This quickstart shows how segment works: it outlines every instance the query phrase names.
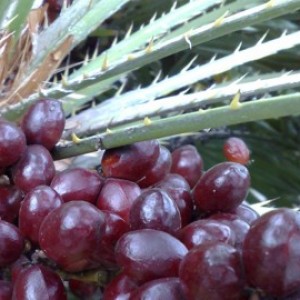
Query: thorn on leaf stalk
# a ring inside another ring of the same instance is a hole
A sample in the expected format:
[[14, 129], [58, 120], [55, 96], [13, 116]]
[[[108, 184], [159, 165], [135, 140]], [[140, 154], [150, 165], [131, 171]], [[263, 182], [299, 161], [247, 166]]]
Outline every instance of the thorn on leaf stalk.
[[215, 20], [214, 25], [214, 27], [217, 27], [222, 25], [225, 19], [228, 15], [229, 14], [229, 10], [227, 10], [222, 16]]
[[108, 134], [112, 134], [112, 129], [111, 131], [108, 127], [106, 130], [107, 135]]
[[230, 109], [234, 110], [240, 108], [241, 104], [240, 103], [240, 99], [241, 93], [239, 89], [238, 91], [234, 96], [230, 103]]
[[187, 43], [189, 46], [190, 51], [192, 48], [192, 44], [190, 40], [191, 31], [189, 31], [184, 34], [184, 39]]
[[44, 97], [48, 96], [46, 95], [46, 91], [44, 90], [40, 87], [39, 86], [38, 92], [39, 96]]
[[73, 132], [71, 135], [72, 141], [74, 144], [78, 144], [82, 139], [81, 139]]
[[146, 54], [147, 53], [151, 53], [152, 52], [154, 43], [153, 42], [153, 37], [152, 37], [149, 43], [145, 49]]
[[134, 59], [134, 55], [133, 54], [129, 54], [127, 57], [128, 62], [129, 61]]
[[59, 61], [62, 57], [62, 51], [58, 50], [59, 51], [54, 52], [52, 55], [53, 60], [55, 61]]
[[101, 68], [101, 71], [104, 71], [108, 69], [108, 56], [106, 52]]
[[93, 2], [93, 0], [89, 0], [88, 7], [88, 9], [91, 9]]
[[65, 87], [68, 85], [68, 81], [66, 76], [63, 75], [61, 81], [62, 86]]
[[144, 121], [144, 125], [147, 126], [151, 125], [152, 123], [151, 119], [149, 117], [145, 117], [143, 123]]
[[275, 3], [276, 0], [269, 0], [266, 4], [266, 8], [270, 8], [274, 7]]

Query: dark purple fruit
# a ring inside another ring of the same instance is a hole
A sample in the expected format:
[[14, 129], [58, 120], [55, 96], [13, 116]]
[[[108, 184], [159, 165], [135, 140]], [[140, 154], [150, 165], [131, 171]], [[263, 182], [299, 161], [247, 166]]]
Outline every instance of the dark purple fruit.
[[21, 255], [23, 251], [24, 247], [24, 240], [18, 228], [14, 225], [5, 221], [1, 220], [0, 221], [0, 268], [5, 267], [17, 260]]
[[55, 169], [54, 165], [53, 160], [48, 150], [44, 147], [40, 145], [32, 145], [27, 147], [26, 151], [23, 154], [19, 161], [13, 166], [12, 171], [12, 176], [14, 184], [20, 189], [27, 193], [37, 186], [42, 185], [49, 185], [51, 181], [55, 174]]
[[180, 175], [184, 177], [187, 181], [192, 189], [193, 188], [201, 176], [203, 171], [203, 163], [202, 158], [196, 148], [192, 145], [185, 145], [178, 148], [172, 152], [172, 162], [171, 173], [175, 173]]
[[251, 227], [245, 239], [243, 247], [243, 262], [245, 267], [245, 271], [248, 284], [254, 287], [261, 289], [268, 294], [274, 297], [283, 297], [297, 291], [300, 286], [300, 253], [299, 249], [300, 241], [300, 214], [290, 209], [286, 209], [282, 208], [268, 212], [252, 223]]
[[25, 238], [29, 239], [33, 243], [38, 246], [39, 236], [39, 232], [40, 226], [46, 216], [53, 210], [63, 204], [63, 202], [60, 196], [53, 189], [48, 186], [38, 186], [29, 192], [25, 197], [22, 203], [19, 214], [19, 228]]
[[143, 229], [126, 233], [117, 242], [115, 250], [117, 263], [123, 268], [124, 273], [141, 283], [144, 282], [160, 278], [169, 277], [177, 277], [179, 264], [182, 259], [187, 253], [187, 248], [177, 239], [171, 235], [165, 232], [151, 229]]
[[12, 300], [31, 299], [56, 300], [66, 300], [67, 298], [65, 289], [62, 281], [60, 277], [53, 271], [46, 267], [42, 265], [32, 265], [23, 272], [19, 273], [15, 283], [14, 283]]
[[149, 141], [139, 142], [129, 145], [117, 148], [111, 149], [105, 151], [101, 162], [103, 173], [105, 177], [111, 177], [125, 179], [133, 181], [137, 181], [143, 178], [143, 177], [154, 165], [159, 155], [159, 144], [157, 140], [151, 140]]
[[21, 123], [21, 127], [25, 134], [28, 144], [38, 144], [42, 145], [49, 150], [51, 150], [59, 140], [61, 136], [64, 129], [65, 122], [65, 118], [61, 103], [59, 101], [52, 99], [45, 99], [34, 102], [36, 103], [32, 104], [24, 116]]
[[81, 271], [95, 267], [94, 262], [91, 256], [102, 238], [105, 230], [105, 219], [103, 213], [90, 203], [85, 201], [70, 201], [51, 211], [42, 222], [39, 233], [39, 243], [41, 248], [49, 258], [55, 262], [66, 271], [73, 272]]
[[0, 119], [0, 138], [1, 136], [0, 143], [0, 168], [4, 168], [10, 166], [18, 161], [18, 160], [26, 149], [26, 140], [23, 131], [14, 124], [10, 122]]
[[229, 212], [234, 210], [240, 205], [247, 195], [250, 184], [250, 176], [246, 167], [240, 164], [231, 162], [224, 162], [216, 165], [209, 169], [201, 178], [196, 185], [193, 191], [193, 195], [194, 201], [199, 210], [203, 212]]
[[181, 218], [179, 210], [174, 200], [170, 197], [168, 193], [160, 189], [153, 189], [145, 190], [136, 200], [131, 207], [130, 212], [129, 221], [130, 219], [130, 225], [133, 230], [140, 229], [146, 229], [146, 228], [159, 230], [168, 232], [173, 234], [181, 228]]
[[64, 202], [76, 200], [81, 200], [93, 203], [96, 203], [98, 196], [103, 184], [103, 180], [96, 172], [82, 168], [74, 168], [65, 170], [60, 173], [56, 174], [52, 180], [50, 185], [61, 197]]
[[240, 254], [235, 248], [227, 244], [220, 242], [213, 242], [200, 245], [189, 251], [180, 264], [179, 277], [182, 282], [187, 299], [192, 300], [199, 300], [203, 299], [216, 300], [240, 300], [243, 294], [245, 285], [243, 272], [243, 268], [241, 263]]

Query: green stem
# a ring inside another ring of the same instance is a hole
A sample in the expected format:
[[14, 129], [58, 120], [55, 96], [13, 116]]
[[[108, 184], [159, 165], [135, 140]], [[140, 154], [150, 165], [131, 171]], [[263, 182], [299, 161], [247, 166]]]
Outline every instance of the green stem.
[[230, 105], [202, 111], [198, 111], [190, 113], [154, 121], [149, 125], [142, 124], [137, 126], [107, 133], [83, 139], [79, 142], [75, 143], [70, 142], [64, 145], [56, 147], [53, 152], [54, 159], [61, 159], [99, 150], [100, 149], [108, 149], [125, 145], [140, 141], [166, 137], [178, 134], [197, 131], [209, 128], [217, 128], [221, 126], [226, 126], [255, 121], [296, 115], [300, 115], [300, 93], [293, 93], [295, 94], [286, 95], [243, 103], [241, 103], [237, 109], [232, 109]]
[[99, 284], [97, 285], [101, 286], [105, 286], [109, 280], [112, 276], [108, 271], [104, 270], [100, 269], [102, 270], [95, 270], [82, 272], [76, 273], [69, 273], [62, 271], [57, 271], [61, 278], [65, 280], [75, 279], [83, 282]]

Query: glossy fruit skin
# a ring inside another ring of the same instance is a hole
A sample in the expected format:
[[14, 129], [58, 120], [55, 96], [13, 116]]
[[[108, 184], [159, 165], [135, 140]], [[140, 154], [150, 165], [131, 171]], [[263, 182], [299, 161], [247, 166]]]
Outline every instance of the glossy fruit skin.
[[1, 119], [0, 122], [0, 137], [1, 135], [0, 144], [0, 168], [8, 167], [17, 162], [18, 160], [26, 149], [26, 139], [24, 134], [21, 129], [14, 124], [5, 120]]
[[29, 239], [34, 245], [38, 245], [39, 237], [39, 232], [40, 226], [45, 217], [54, 209], [59, 207], [64, 203], [58, 193], [48, 186], [43, 185], [35, 188], [28, 193], [26, 195], [22, 203], [19, 214], [19, 228], [25, 238]]
[[94, 204], [97, 200], [97, 198], [100, 192], [104, 182], [103, 178], [93, 171], [82, 168], [74, 168], [68, 169], [56, 174], [52, 180], [50, 185], [61, 197], [64, 202], [72, 201], [77, 200], [81, 200], [89, 202]]
[[141, 193], [140, 187], [134, 182], [126, 180], [113, 178], [106, 179], [98, 197], [97, 202], [97, 207], [101, 210], [105, 210], [110, 211], [117, 214], [121, 217], [127, 222], [129, 222], [129, 215], [130, 209], [132, 205], [137, 198]]
[[191, 145], [185, 145], [175, 149], [172, 153], [172, 162], [171, 173], [176, 173], [182, 176], [186, 179], [189, 184], [191, 188], [193, 188], [201, 176], [203, 171], [203, 161], [195, 146]]
[[39, 237], [39, 243], [41, 248], [49, 258], [55, 262], [66, 271], [70, 272], [74, 272], [86, 270], [95, 267], [95, 263], [90, 256], [98, 245], [104, 233], [105, 227], [105, 218], [101, 211], [91, 204], [85, 201], [70, 201], [51, 211], [46, 217], [40, 226]]
[[18, 162], [13, 166], [12, 171], [12, 176], [14, 184], [20, 189], [25, 192], [28, 192], [37, 186], [42, 185], [49, 185], [51, 181], [55, 174], [55, 169], [54, 165], [53, 160], [48, 150], [44, 147], [40, 145], [29, 145], [26, 150]]
[[181, 221], [182, 227], [188, 224], [192, 218], [193, 206], [193, 202], [188, 182], [180, 175], [174, 173], [170, 173], [161, 181], [154, 185], [154, 187], [162, 189], [167, 192], [177, 205], [181, 216]]
[[149, 228], [168, 232], [173, 234], [181, 228], [181, 218], [179, 210], [176, 204], [169, 194], [164, 191], [160, 189], [155, 188], [144, 191], [136, 200], [133, 204], [130, 210], [130, 217], [129, 217], [131, 229], [133, 230]]
[[104, 221], [105, 225], [104, 232], [100, 241], [98, 245], [94, 249], [93, 253], [90, 258], [95, 262], [96, 262], [104, 268], [109, 269], [119, 269], [116, 262], [114, 253], [114, 249], [117, 242], [121, 236], [130, 230], [129, 224], [118, 215], [108, 211], [101, 211], [104, 217]]
[[272, 297], [281, 297], [286, 296], [291, 293], [296, 292], [300, 285], [300, 254], [299, 250], [300, 236], [300, 214], [290, 209], [282, 208], [271, 211], [265, 214], [255, 221], [253, 223], [245, 239], [243, 249], [243, 261], [245, 268], [246, 277], [249, 285], [260, 288]]
[[171, 153], [170, 152], [166, 147], [162, 146], [160, 146], [160, 150], [159, 155], [155, 163], [152, 168], [148, 170], [149, 171], [145, 173], [143, 178], [138, 181], [139, 186], [142, 188], [146, 188], [151, 186], [160, 181], [170, 172], [172, 161]]
[[239, 250], [241, 250], [246, 236], [250, 228], [250, 225], [246, 222], [237, 216], [237, 215], [229, 213], [217, 213], [212, 215], [207, 219], [212, 220], [214, 220], [230, 227], [233, 232], [235, 236], [235, 242], [234, 246]]
[[18, 228], [12, 224], [2, 220], [0, 220], [0, 268], [5, 267], [12, 263], [18, 259], [22, 253], [24, 248], [24, 240]]
[[250, 176], [246, 167], [240, 164], [231, 162], [224, 162], [216, 165], [211, 168], [203, 175], [194, 188], [193, 193], [194, 202], [201, 211], [211, 213], [220, 211], [225, 212], [229, 212], [235, 209], [240, 205], [247, 195], [250, 184]]
[[144, 141], [135, 143], [125, 146], [107, 150], [104, 152], [101, 163], [103, 173], [105, 177], [110, 177], [130, 180], [135, 182], [141, 179], [147, 171], [151, 169], [154, 165], [159, 155], [160, 150], [159, 148], [159, 144], [157, 140], [152, 140], [148, 141]]
[[0, 186], [0, 219], [7, 221], [12, 223], [17, 217], [19, 213], [20, 206], [23, 199], [23, 193], [16, 187], [12, 185], [9, 185], [5, 186]]
[[11, 279], [12, 283], [14, 284], [17, 278], [21, 272], [23, 272], [33, 264], [31, 262], [23, 253], [19, 258], [10, 265], [10, 269]]
[[260, 215], [252, 208], [248, 205], [242, 203], [232, 212], [235, 214], [244, 221], [251, 225], [254, 221], [260, 217]]
[[21, 127], [26, 136], [27, 142], [29, 144], [38, 144], [42, 145], [50, 151], [60, 139], [65, 125], [65, 118], [61, 103], [59, 101], [52, 99], [41, 99], [32, 104], [25, 114], [21, 122]]
[[29, 299], [57, 300], [67, 300], [66, 294], [61, 278], [54, 272], [48, 268], [42, 265], [32, 265], [23, 272], [21, 272], [17, 278], [13, 288], [13, 293], [12, 300]]
[[12, 283], [7, 281], [1, 280], [0, 281], [0, 299], [3, 300], [11, 300], [12, 294]]
[[241, 261], [239, 253], [235, 248], [227, 244], [220, 242], [212, 242], [198, 246], [189, 251], [180, 264], [179, 277], [182, 282], [187, 299], [192, 300], [206, 299], [215, 300], [240, 300], [242, 296], [244, 288], [244, 279]]
[[249, 163], [250, 157], [250, 151], [248, 147], [245, 142], [241, 139], [236, 137], [230, 137], [224, 142], [223, 149], [223, 153], [227, 160], [245, 165]]
[[168, 233], [151, 229], [142, 229], [140, 230], [132, 231], [125, 234], [118, 241], [115, 248], [116, 261], [123, 269], [124, 273], [141, 283], [152, 280], [165, 277], [174, 277], [178, 276], [178, 268], [180, 262], [187, 252], [187, 248], [177, 239], [169, 234]]
[[120, 300], [128, 296], [128, 300], [129, 299], [129, 295], [127, 295], [138, 287], [138, 284], [131, 278], [125, 274], [121, 272], [121, 273], [117, 275], [114, 279], [111, 280], [105, 288], [104, 291], [103, 296], [103, 300]]
[[185, 178], [182, 176], [178, 174], [174, 173], [169, 173], [165, 178], [156, 184], [155, 183], [155, 187], [161, 188], [164, 189], [174, 189], [172, 188], [178, 189], [182, 189], [188, 191], [190, 191], [191, 190], [189, 185]]
[[172, 277], [170, 278], [164, 278], [151, 281], [146, 283], [142, 285], [131, 293], [129, 300], [138, 300], [142, 299], [145, 300], [162, 299], [169, 300], [185, 300], [187, 299], [184, 294], [180, 280], [176, 277]]
[[215, 220], [203, 219], [192, 222], [183, 228], [177, 233], [177, 237], [185, 244], [188, 249], [191, 249], [199, 245], [206, 243], [213, 242], [217, 241], [227, 243], [233, 246], [235, 245], [235, 234], [229, 226]]

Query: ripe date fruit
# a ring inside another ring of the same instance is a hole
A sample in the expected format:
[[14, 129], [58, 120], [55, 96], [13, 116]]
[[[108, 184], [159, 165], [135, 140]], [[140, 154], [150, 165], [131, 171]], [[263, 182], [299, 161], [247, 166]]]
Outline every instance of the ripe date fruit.
[[237, 216], [237, 215], [229, 213], [218, 213], [211, 215], [208, 220], [214, 220], [230, 227], [233, 232], [235, 236], [235, 242], [234, 246], [239, 250], [241, 250], [244, 242], [244, 240], [249, 230], [250, 226], [249, 224]]
[[252, 208], [248, 205], [242, 203], [235, 209], [233, 213], [246, 222], [251, 225], [255, 220], [259, 218], [259, 214]]
[[131, 278], [125, 274], [121, 272], [115, 278], [111, 280], [105, 288], [104, 291], [103, 296], [103, 300], [122, 300], [129, 299], [129, 293], [134, 290], [138, 287], [138, 284]]
[[48, 268], [42, 265], [32, 265], [23, 272], [19, 273], [19, 274], [14, 284], [12, 300], [29, 299], [57, 300], [67, 300], [65, 289], [62, 281], [60, 277], [54, 272]]
[[18, 228], [14, 225], [5, 221], [1, 220], [0, 221], [0, 268], [5, 267], [17, 260], [21, 255], [23, 251], [24, 247], [24, 240]]
[[1, 136], [0, 143], [0, 168], [4, 168], [10, 166], [18, 161], [18, 160], [26, 149], [26, 139], [23, 131], [14, 124], [6, 120], [0, 119], [0, 138]]
[[185, 145], [175, 149], [172, 153], [172, 160], [171, 173], [176, 173], [182, 176], [186, 179], [192, 189], [201, 176], [203, 171], [203, 163], [202, 158], [195, 147], [192, 145]]
[[180, 212], [182, 226], [188, 224], [191, 219], [193, 210], [193, 202], [191, 194], [189, 185], [185, 179], [180, 175], [173, 173], [169, 173], [164, 179], [157, 183], [154, 187], [162, 189], [167, 192], [177, 205]]
[[179, 231], [176, 236], [185, 244], [188, 249], [190, 249], [205, 243], [217, 241], [227, 243], [233, 246], [235, 245], [235, 235], [231, 228], [225, 224], [222, 223], [215, 220], [203, 219], [192, 222], [180, 230]]
[[129, 300], [141, 300], [139, 299], [148, 300], [160, 299], [171, 300], [185, 300], [187, 299], [184, 294], [180, 280], [176, 277], [171, 277], [169, 278], [164, 278], [151, 281], [146, 283], [142, 285], [131, 293]]
[[106, 179], [98, 197], [97, 203], [97, 207], [101, 210], [105, 210], [110, 211], [117, 214], [121, 217], [127, 222], [129, 222], [129, 215], [130, 209], [137, 197], [141, 194], [141, 190], [139, 186], [134, 182], [127, 180], [111, 178]]
[[108, 211], [102, 211], [105, 221], [105, 227], [103, 235], [99, 243], [95, 248], [91, 256], [92, 260], [100, 264], [108, 269], [116, 269], [117, 265], [115, 260], [114, 249], [116, 243], [123, 234], [129, 231], [129, 224], [126, 222], [118, 215]]
[[43, 99], [37, 101], [33, 104], [30, 107], [24, 115], [20, 125], [22, 129], [25, 134], [26, 138], [28, 144], [38, 144], [42, 145], [50, 151], [60, 139], [65, 125], [65, 118], [61, 103], [54, 99]]
[[96, 172], [82, 168], [74, 168], [70, 169], [67, 169], [55, 175], [51, 182], [50, 186], [59, 194], [64, 202], [76, 200], [81, 200], [93, 203], [96, 203], [98, 196], [103, 184], [103, 179]]
[[16, 280], [20, 273], [25, 271], [28, 267], [31, 267], [31, 262], [26, 256], [22, 254], [19, 258], [10, 265], [10, 270], [11, 280], [13, 284], [14, 284]]
[[21, 205], [19, 216], [19, 228], [25, 238], [27, 238], [36, 245], [38, 245], [39, 236], [39, 232], [40, 226], [45, 217], [53, 210], [63, 204], [61, 197], [51, 187], [42, 185], [35, 188], [28, 193], [26, 195]]
[[191, 190], [189, 185], [188, 183], [183, 176], [174, 173], [170, 173], [162, 180], [156, 184], [155, 183], [155, 187], [161, 188], [164, 189], [174, 189], [172, 188], [178, 189], [182, 189], [188, 191], [190, 191]]
[[225, 212], [229, 212], [235, 209], [240, 205], [247, 195], [250, 184], [250, 176], [246, 167], [240, 164], [232, 162], [224, 162], [216, 165], [211, 168], [200, 178], [193, 191], [194, 202], [201, 212], [216, 212], [220, 211]]
[[178, 271], [179, 263], [186, 254], [188, 250], [180, 241], [171, 235], [165, 232], [151, 229], [142, 229], [140, 230], [132, 231], [125, 234], [118, 241], [115, 248], [116, 261], [123, 269], [124, 273], [141, 283], [152, 280], [165, 277], [174, 277], [178, 276]]
[[73, 272], [81, 271], [95, 267], [94, 262], [90, 257], [97, 246], [100, 242], [105, 230], [105, 219], [103, 213], [90, 203], [85, 201], [70, 201], [51, 211], [45, 218], [40, 227], [39, 236], [39, 243], [41, 248], [49, 258], [55, 262], [66, 271]]
[[172, 198], [168, 195], [169, 194], [161, 189], [153, 189], [145, 190], [136, 200], [131, 206], [129, 219], [130, 221], [130, 225], [133, 230], [149, 228], [168, 232], [173, 234], [181, 228], [181, 218], [179, 210], [176, 204]]
[[141, 179], [147, 171], [151, 169], [154, 165], [159, 155], [159, 144], [157, 140], [151, 140], [149, 141], [144, 141], [125, 146], [107, 150], [104, 152], [101, 163], [104, 176], [107, 177], [111, 177], [125, 179], [133, 181], [137, 181]]
[[179, 277], [183, 284], [183, 288], [187, 299], [192, 300], [206, 299], [215, 300], [240, 300], [243, 294], [245, 285], [241, 261], [239, 252], [233, 247], [227, 244], [220, 242], [212, 242], [200, 245], [190, 250], [180, 263], [179, 273]]
[[24, 192], [28, 192], [37, 186], [42, 185], [48, 185], [51, 181], [55, 174], [55, 169], [54, 165], [53, 160], [48, 150], [44, 147], [40, 145], [30, 145], [23, 154], [19, 161], [12, 167], [12, 176], [14, 184], [20, 189], [24, 191]]
[[299, 250], [300, 236], [300, 214], [290, 209], [282, 208], [267, 213], [263, 215], [253, 223], [245, 239], [243, 247], [243, 262], [245, 267], [245, 271], [248, 284], [261, 289], [268, 294], [274, 297], [283, 297], [297, 291], [300, 286], [300, 254]]
[[158, 158], [152, 168], [148, 170], [149, 171], [145, 173], [143, 178], [138, 181], [139, 187], [144, 188], [149, 187], [163, 179], [170, 171], [172, 162], [171, 154], [169, 150], [165, 147], [164, 146], [160, 146], [160, 152]]
[[17, 217], [18, 216], [21, 202], [23, 199], [23, 195], [21, 191], [16, 187], [12, 185], [8, 185], [6, 186], [0, 186], [0, 219], [7, 221], [12, 223]]
[[245, 142], [241, 139], [236, 137], [229, 137], [225, 142], [223, 146], [223, 151], [224, 155], [228, 161], [239, 163], [244, 165], [248, 164], [250, 157], [250, 151], [248, 147]]

